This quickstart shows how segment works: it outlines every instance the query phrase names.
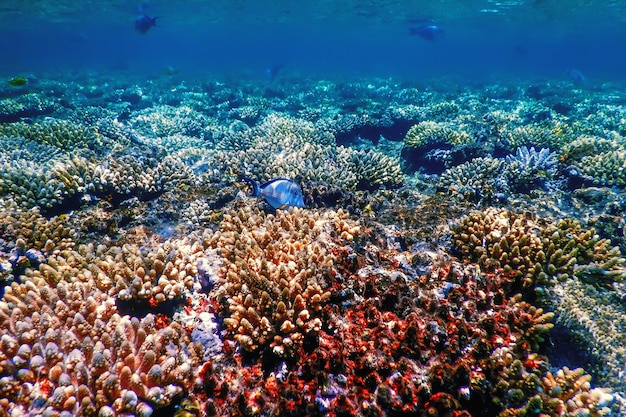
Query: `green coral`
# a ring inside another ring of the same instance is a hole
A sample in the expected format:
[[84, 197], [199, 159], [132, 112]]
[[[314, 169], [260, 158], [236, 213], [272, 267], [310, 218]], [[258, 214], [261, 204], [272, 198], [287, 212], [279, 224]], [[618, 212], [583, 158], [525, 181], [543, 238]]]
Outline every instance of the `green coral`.
[[53, 99], [48, 98], [43, 95], [33, 93], [29, 93], [15, 97], [7, 98], [0, 100], [0, 122], [14, 122], [24, 117], [33, 117], [46, 114], [50, 114], [59, 109], [58, 103]]
[[594, 229], [584, 229], [576, 220], [566, 219], [554, 222], [535, 218], [529, 215], [490, 208], [484, 211], [474, 211], [453, 228], [453, 246], [463, 256], [480, 265], [484, 270], [491, 271], [502, 269], [503, 273], [511, 275], [512, 290], [517, 291], [522, 289], [526, 291], [577, 276], [599, 287], [611, 287], [615, 281], [623, 281], [626, 277], [624, 262], [618, 248], [611, 248], [609, 239], [600, 239], [595, 233]]
[[450, 127], [447, 123], [431, 121], [424, 121], [412, 126], [404, 137], [404, 143], [407, 147], [416, 148], [434, 144], [440, 144], [457, 145], [469, 142], [472, 138], [465, 132], [460, 132]]
[[19, 122], [0, 125], [0, 137], [20, 137], [37, 142], [47, 144], [63, 150], [72, 150], [78, 148], [94, 149], [102, 147], [104, 143], [104, 138], [94, 128], [64, 120], [52, 119], [48, 119], [41, 122], [30, 124]]
[[572, 174], [578, 176], [594, 185], [626, 187], [626, 147], [622, 141], [599, 138], [587, 137], [576, 140], [564, 148], [561, 159], [573, 169]]
[[441, 176], [436, 187], [440, 190], [444, 190], [456, 197], [464, 200], [475, 201], [491, 201], [497, 198], [499, 193], [503, 193], [508, 191], [508, 184], [506, 180], [500, 176], [504, 165], [504, 161], [494, 158], [487, 157], [483, 158], [476, 158], [469, 162], [447, 169]]
[[553, 301], [556, 315], [556, 323], [566, 328], [570, 332], [578, 347], [588, 354], [592, 363], [586, 366], [599, 384], [613, 387], [619, 390], [624, 390], [626, 386], [625, 380], [621, 374], [626, 364], [626, 341], [623, 336], [623, 330], [626, 326], [626, 314], [623, 303], [618, 301], [615, 293], [597, 288], [591, 285], [572, 279], [556, 285], [550, 292], [550, 297]]
[[573, 133], [569, 125], [559, 120], [554, 121], [545, 121], [547, 122], [529, 124], [505, 129], [501, 134], [501, 144], [505, 149], [512, 150], [522, 146], [533, 146], [555, 150], [560, 148], [571, 140]]

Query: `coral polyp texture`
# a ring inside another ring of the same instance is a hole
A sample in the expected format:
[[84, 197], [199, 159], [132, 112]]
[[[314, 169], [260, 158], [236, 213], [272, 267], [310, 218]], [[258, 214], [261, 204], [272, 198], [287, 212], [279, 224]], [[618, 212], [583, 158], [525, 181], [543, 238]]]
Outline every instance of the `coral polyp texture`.
[[555, 223], [540, 219], [526, 213], [517, 213], [499, 209], [489, 209], [481, 212], [473, 212], [453, 228], [453, 244], [460, 255], [478, 263], [480, 267], [487, 271], [500, 271], [511, 278], [507, 286], [507, 291], [533, 290], [560, 281], [562, 282], [574, 276], [597, 286], [611, 286], [616, 282], [622, 282], [626, 276], [625, 261], [617, 247], [611, 247], [609, 239], [599, 239], [593, 228], [584, 230], [578, 222], [566, 218]]
[[535, 352], [551, 329], [553, 315], [536, 308], [516, 297], [507, 298], [503, 285], [504, 275], [495, 274], [481, 275], [475, 266], [463, 266], [445, 259], [444, 254], [435, 254], [437, 264], [424, 276], [409, 276], [390, 259], [385, 259], [390, 253], [378, 253], [379, 265], [371, 264], [367, 256], [344, 247], [341, 251], [346, 255], [334, 265], [340, 272], [319, 315], [321, 323], [314, 342], [302, 348], [297, 356], [279, 357], [268, 362], [260, 358], [242, 368], [240, 356], [230, 348], [224, 351], [225, 357], [206, 362], [200, 370], [202, 384], [195, 388], [202, 399], [206, 398], [206, 415], [260, 414], [287, 415], [461, 415], [521, 415], [538, 411], [550, 415], [561, 415], [563, 410], [608, 413], [615, 400], [613, 395], [589, 386], [589, 376], [580, 371], [559, 370], [555, 377], [548, 369], [547, 359]]
[[281, 357], [292, 357], [299, 352], [305, 339], [315, 338], [321, 327], [321, 310], [331, 296], [330, 289], [334, 278], [335, 248], [353, 240], [359, 229], [358, 225], [348, 219], [346, 213], [329, 211], [325, 213], [310, 212], [300, 209], [278, 212], [274, 215], [267, 215], [258, 210], [245, 207], [233, 213], [226, 213], [220, 229], [214, 237], [216, 246], [224, 260], [219, 287], [215, 295], [220, 302], [220, 309], [225, 316], [224, 322], [229, 332], [244, 350], [253, 352], [269, 347], [274, 355]]
[[316, 128], [313, 123], [285, 116], [269, 115], [257, 126], [237, 133], [217, 144], [222, 149], [208, 159], [210, 165], [218, 167], [222, 172], [229, 173], [235, 178], [239, 176], [251, 176], [264, 181], [276, 177], [298, 178], [304, 180], [315, 180], [339, 185], [348, 190], [361, 189], [375, 189], [385, 186], [393, 188], [402, 185], [402, 171], [398, 159], [373, 150], [361, 151], [336, 145], [334, 135]]
[[141, 319], [122, 316], [117, 312], [114, 299], [97, 289], [95, 282], [85, 278], [71, 282], [61, 281], [53, 285], [42, 278], [32, 277], [20, 284], [14, 283], [5, 289], [4, 298], [0, 305], [0, 318], [3, 328], [0, 344], [2, 370], [0, 407], [11, 415], [34, 413], [44, 415], [64, 412], [73, 415], [102, 415], [103, 410], [111, 410], [112, 415], [128, 413], [146, 415], [154, 409], [167, 405], [189, 387], [192, 380], [194, 363], [198, 362], [192, 343], [179, 323], [167, 324], [152, 313]]
[[[166, 77], [120, 79], [93, 74], [73, 80], [30, 77], [27, 84], [0, 89], [0, 417], [35, 416], [298, 416], [353, 417], [413, 416], [498, 417], [618, 416], [626, 414], [624, 374], [626, 347], [622, 339], [625, 281], [624, 115], [612, 83], [582, 90], [565, 82], [484, 84], [480, 89], [452, 87], [448, 79], [421, 84], [390, 79], [337, 80], [296, 78], [285, 70], [285, 76], [264, 84], [244, 76], [227, 80]], [[244, 177], [263, 183], [280, 177], [299, 184], [305, 207], [278, 209], [245, 193]]]

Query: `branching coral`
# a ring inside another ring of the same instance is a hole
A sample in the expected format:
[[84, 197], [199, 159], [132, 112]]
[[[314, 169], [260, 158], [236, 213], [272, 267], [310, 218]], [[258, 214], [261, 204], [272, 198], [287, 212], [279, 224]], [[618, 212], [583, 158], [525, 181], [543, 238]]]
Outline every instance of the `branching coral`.
[[221, 282], [216, 296], [220, 303], [225, 325], [236, 341], [247, 351], [255, 351], [269, 347], [276, 356], [295, 355], [306, 337], [314, 336], [321, 329], [320, 312], [330, 295], [328, 290], [334, 276], [332, 247], [352, 240], [358, 231], [358, 226], [348, 220], [344, 213], [331, 211], [322, 214], [298, 209], [290, 211], [279, 211], [274, 215], [267, 215], [260, 211], [249, 208], [242, 208], [235, 212], [225, 214], [221, 229], [214, 238], [214, 243], [224, 258]]
[[[205, 363], [199, 373], [201, 381], [195, 392], [203, 399], [206, 415], [231, 415], [239, 411], [253, 415], [265, 410], [275, 414], [372, 415], [434, 415], [452, 413], [459, 416], [508, 414], [513, 406], [537, 409], [551, 416], [560, 415], [558, 410], [536, 403], [536, 394], [547, 404], [574, 398], [585, 400], [569, 408], [571, 412], [613, 401], [613, 395], [599, 396], [587, 395], [590, 389], [578, 372], [566, 379], [567, 370], [557, 372], [555, 377], [548, 372], [545, 358], [533, 353], [551, 328], [552, 314], [533, 307], [516, 297], [506, 301], [502, 281], [507, 279], [505, 275], [495, 274], [480, 275], [474, 267], [450, 263], [440, 253], [426, 275], [410, 277], [394, 266], [385, 251], [378, 252], [379, 266], [346, 246], [336, 248], [334, 262], [337, 274], [328, 299], [321, 308], [318, 342], [309, 345], [296, 356], [286, 357], [276, 365], [256, 359], [241, 367], [237, 353], [230, 348], [224, 350], [225, 358]], [[544, 377], [546, 386], [562, 386], [562, 390], [541, 391]], [[228, 322], [229, 329], [243, 331], [247, 324], [236, 329]]]
[[549, 181], [553, 180], [556, 174], [557, 166], [557, 154], [546, 148], [536, 151], [534, 147], [529, 148], [522, 146], [516, 150], [516, 154], [507, 156], [506, 161], [505, 175], [512, 190], [517, 191], [528, 191], [538, 186], [547, 187]]
[[331, 134], [315, 128], [313, 124], [304, 120], [275, 115], [270, 115], [257, 127], [240, 132], [219, 147], [223, 148], [227, 144], [231, 149], [218, 150], [207, 158], [207, 164], [226, 174], [230, 173], [231, 178], [223, 179], [236, 179], [242, 176], [251, 176], [262, 181], [277, 177], [297, 178], [306, 181], [321, 181], [340, 186], [350, 191], [360, 188], [378, 188], [382, 186], [397, 187], [402, 181], [400, 165], [397, 159], [375, 151], [363, 152], [335, 145], [335, 139]]
[[[5, 409], [12, 413], [38, 413], [44, 414], [68, 412], [73, 415], [92, 416], [104, 409], [110, 410], [111, 415], [127, 413], [148, 415], [155, 409], [169, 404], [190, 385], [192, 368], [199, 358], [193, 355], [196, 350], [179, 323], [165, 324], [151, 313], [141, 320], [118, 315], [113, 300], [97, 289], [95, 283], [86, 275], [70, 281], [58, 281], [53, 288], [44, 278], [32, 277], [21, 284], [14, 283], [6, 289], [4, 301], [0, 302], [0, 321], [2, 325], [2, 335], [0, 339], [0, 359]], [[6, 391], [6, 386], [14, 386], [11, 391]]]
[[423, 121], [411, 127], [404, 138], [404, 144], [409, 147], [416, 148], [421, 148], [427, 146], [438, 145], [457, 145], [468, 142], [472, 139], [466, 132], [459, 132], [452, 128], [447, 124], [438, 122], [428, 121]]
[[478, 201], [487, 202], [495, 200], [500, 196], [503, 196], [509, 189], [509, 185], [505, 178], [500, 176], [504, 164], [500, 159], [492, 158], [476, 158], [471, 161], [446, 170], [441, 176], [438, 183], [438, 188], [447, 191], [452, 195], [468, 201]]
[[599, 286], [611, 286], [613, 279], [623, 280], [624, 276], [623, 261], [617, 248], [610, 248], [608, 239], [600, 239], [592, 229], [584, 230], [579, 223], [571, 220], [564, 220], [554, 223], [521, 214], [495, 209], [489, 209], [482, 212], [473, 212], [453, 228], [453, 245], [460, 255], [478, 263], [483, 268], [490, 271], [502, 269], [504, 273], [511, 276], [512, 284], [508, 291], [530, 290], [537, 286], [543, 286], [555, 280], [562, 281], [574, 275], [583, 276], [583, 271], [590, 271], [589, 281]]
[[0, 136], [11, 137], [19, 137], [54, 146], [60, 149], [67, 150], [72, 150], [80, 148], [97, 148], [103, 145], [104, 138], [92, 129], [83, 125], [62, 120], [50, 119], [39, 123], [29, 124], [22, 122], [0, 125]]
[[157, 143], [159, 141], [150, 139], [151, 135], [159, 138], [178, 135], [203, 137], [205, 124], [207, 117], [187, 106], [181, 106], [175, 107], [164, 105], [152, 107], [141, 111], [136, 114], [131, 121], [131, 126], [144, 135], [146, 135], [145, 140]]

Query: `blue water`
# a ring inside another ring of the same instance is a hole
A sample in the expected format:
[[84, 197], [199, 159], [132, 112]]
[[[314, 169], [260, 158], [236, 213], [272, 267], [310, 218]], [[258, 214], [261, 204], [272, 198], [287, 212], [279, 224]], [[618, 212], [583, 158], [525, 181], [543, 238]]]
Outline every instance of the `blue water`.
[[[261, 74], [269, 65], [282, 64], [285, 70], [300, 74], [423, 77], [448, 75], [461, 76], [477, 81], [494, 76], [513, 75], [562, 79], [567, 68], [577, 68], [591, 80], [623, 79], [626, 72], [626, 26], [619, 19], [624, 9], [610, 2], [586, 2], [586, 7], [574, 8], [575, 2], [553, 2], [536, 0], [509, 6], [490, 1], [460, 2], [440, 2], [440, 7], [430, 5], [431, 14], [424, 12], [422, 2], [380, 2], [364, 7], [345, 2], [345, 6], [321, 3], [275, 4], [271, 2], [240, 2], [214, 3], [216, 7], [200, 2], [185, 2], [183, 6], [155, 0], [145, 7], [147, 15], [158, 16], [157, 26], [144, 35], [134, 30], [138, 6], [130, 2], [97, 3], [79, 2], [73, 8], [71, 2], [62, 9], [53, 5], [34, 7], [7, 5], [0, 13], [0, 48], [2, 55], [0, 70], [4, 75], [41, 70], [90, 70], [110, 72], [121, 70], [135, 71], [150, 77], [169, 65], [189, 77], [238, 73]], [[444, 38], [431, 43], [409, 33], [409, 28], [418, 25], [410, 21], [432, 19], [445, 31]]]

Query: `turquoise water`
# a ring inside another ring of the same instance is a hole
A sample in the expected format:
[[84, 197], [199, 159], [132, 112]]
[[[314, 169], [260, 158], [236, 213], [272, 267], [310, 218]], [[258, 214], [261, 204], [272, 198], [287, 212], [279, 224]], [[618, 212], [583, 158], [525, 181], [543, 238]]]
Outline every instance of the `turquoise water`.
[[[602, 1], [274, 1], [28, 2], [5, 0], [0, 6], [0, 415], [7, 416], [504, 416], [626, 416], [626, 306], [626, 57], [625, 3]], [[136, 19], [157, 17], [156, 25], [137, 30]]]

